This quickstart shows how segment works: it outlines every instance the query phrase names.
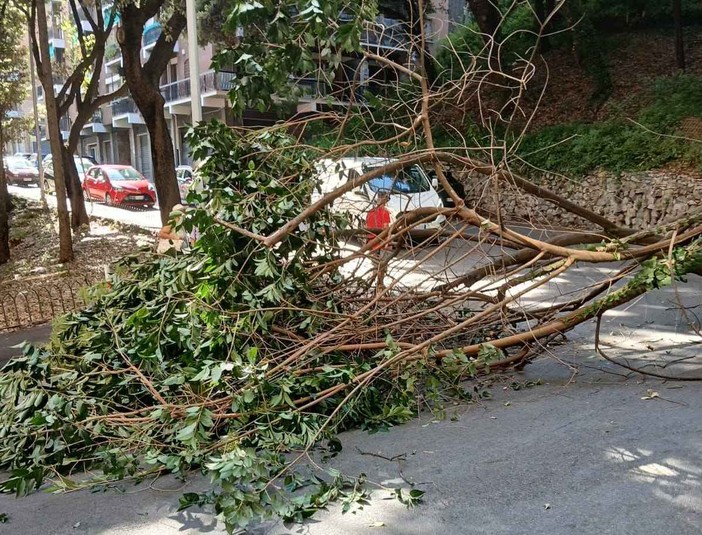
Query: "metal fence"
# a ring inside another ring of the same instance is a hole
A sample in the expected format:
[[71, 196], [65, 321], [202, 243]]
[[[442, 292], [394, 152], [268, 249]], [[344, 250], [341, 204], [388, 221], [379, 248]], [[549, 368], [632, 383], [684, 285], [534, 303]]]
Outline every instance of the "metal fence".
[[15, 293], [0, 292], [0, 333], [30, 327], [51, 321], [55, 317], [76, 310], [87, 305], [84, 296], [84, 290], [97, 281], [87, 278], [68, 282], [63, 281], [34, 286], [33, 288]]

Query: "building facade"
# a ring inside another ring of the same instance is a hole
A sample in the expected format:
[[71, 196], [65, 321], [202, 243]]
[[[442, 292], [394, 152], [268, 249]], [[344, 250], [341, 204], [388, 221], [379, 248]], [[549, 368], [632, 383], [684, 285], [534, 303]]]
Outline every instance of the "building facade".
[[[131, 97], [126, 96], [101, 107], [80, 132], [79, 154], [94, 157], [98, 162], [132, 165], [148, 178], [153, 179], [150, 142], [144, 120]], [[191, 123], [191, 95], [187, 35], [183, 34], [175, 44], [173, 55], [161, 79], [161, 89], [165, 102], [165, 114], [170, 129], [176, 165], [185, 165], [193, 163], [184, 137]], [[197, 60], [199, 65], [203, 120], [219, 119], [228, 124], [234, 123], [227, 99], [234, 73], [214, 71], [211, 66], [215, 50], [213, 45], [200, 46]], [[351, 100], [349, 87], [361, 58], [348, 58], [340, 68], [334, 81], [323, 83], [315, 79], [300, 79], [295, 81], [303, 93], [296, 110], [300, 115], [322, 111], [331, 102], [344, 106]], [[66, 1], [50, 0], [49, 21], [50, 52], [56, 71], [54, 90], [57, 94], [66, 78], [60, 74], [68, 56], [67, 47], [76, 46], [64, 34], [66, 20], [70, 20]], [[401, 21], [380, 16], [377, 21], [378, 31], [363, 32], [363, 46], [373, 51], [398, 56], [407, 55], [409, 41]], [[107, 43], [103, 68], [100, 77], [100, 95], [112, 92], [124, 83], [122, 55], [113, 33]], [[456, 0], [434, 0], [434, 7], [427, 24], [427, 32], [431, 43], [435, 44], [448, 34], [456, 12]], [[395, 74], [372, 60], [361, 63], [357, 86], [361, 92], [388, 83]], [[145, 24], [141, 46], [142, 59], [146, 61], [162, 31], [160, 23], [155, 19]], [[277, 116], [248, 110], [242, 118], [243, 125], [264, 125], [274, 123]], [[62, 135], [66, 141], [76, 113], [71, 110], [61, 121]], [[37, 153], [37, 144], [30, 133], [17, 150]], [[49, 143], [42, 133], [42, 154], [49, 154]], [[43, 90], [39, 83], [36, 88], [39, 104], [43, 104]], [[80, 20], [84, 31], [90, 31], [89, 22]], [[23, 109], [24, 113], [31, 113], [31, 99]], [[112, 7], [104, 6], [105, 13]]]

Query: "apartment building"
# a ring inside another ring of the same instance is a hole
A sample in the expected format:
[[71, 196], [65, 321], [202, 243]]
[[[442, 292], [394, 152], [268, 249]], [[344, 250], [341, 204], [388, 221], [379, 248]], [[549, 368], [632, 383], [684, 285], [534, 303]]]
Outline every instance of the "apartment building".
[[[149, 136], [143, 119], [131, 97], [127, 96], [116, 100], [98, 110], [81, 131], [79, 152], [104, 163], [131, 164], [149, 178], [153, 176]], [[295, 111], [299, 114], [317, 113], [329, 106], [345, 106], [352, 100], [362, 99], [364, 91], [377, 91], [397, 75], [382, 65], [372, 61], [361, 63], [355, 96], [350, 94], [350, 83], [360, 63], [360, 58], [346, 58], [334, 80], [300, 79], [294, 81], [303, 92]], [[161, 80], [161, 88], [165, 103], [165, 112], [173, 142], [176, 164], [190, 164], [192, 159], [184, 136], [191, 122], [191, 90], [187, 35], [183, 34], [175, 45], [173, 55]], [[211, 68], [211, 60], [216, 51], [213, 45], [200, 46], [197, 59], [199, 66], [203, 120], [216, 118], [232, 125], [234, 121], [228, 103], [227, 94], [234, 76], [234, 72], [217, 72]], [[409, 41], [401, 21], [381, 16], [377, 19], [377, 27], [364, 33], [363, 44], [367, 49], [395, 56], [401, 62], [411, 61], [407, 51]], [[65, 62], [67, 42], [62, 29], [68, 16], [66, 1], [51, 0], [49, 27], [50, 53], [55, 65], [59, 67]], [[451, 24], [456, 20], [457, 7], [464, 0], [434, 0], [435, 5], [427, 24], [427, 33], [431, 42], [436, 43], [448, 34]], [[113, 35], [108, 42], [100, 82], [100, 94], [108, 93], [123, 85], [123, 62], [120, 49]], [[142, 37], [142, 57], [145, 62], [162, 32], [161, 24], [155, 19], [146, 24]], [[245, 125], [264, 125], [273, 123], [278, 116], [247, 109], [241, 121]], [[67, 139], [75, 114], [72, 109], [61, 121], [62, 136]], [[31, 152], [36, 152], [36, 143], [30, 135], [24, 145]], [[54, 88], [57, 93], [65, 80], [57, 74]], [[48, 154], [48, 140], [42, 135], [42, 153]], [[43, 102], [43, 92], [40, 84], [37, 88], [39, 102]], [[84, 31], [91, 31], [87, 21], [81, 21]]]

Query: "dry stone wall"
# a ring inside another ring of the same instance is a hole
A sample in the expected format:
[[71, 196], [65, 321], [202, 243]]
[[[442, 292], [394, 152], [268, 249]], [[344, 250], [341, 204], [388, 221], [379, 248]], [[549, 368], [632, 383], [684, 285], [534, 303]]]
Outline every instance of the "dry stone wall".
[[[617, 224], [636, 229], [667, 222], [681, 217], [691, 209], [702, 208], [702, 174], [687, 171], [683, 172], [662, 170], [616, 175], [609, 173], [599, 173], [576, 180], [556, 175], [546, 175], [538, 183], [575, 203], [601, 214]], [[504, 220], [515, 223], [530, 223], [549, 226], [586, 229], [593, 228], [592, 224], [559, 208], [553, 204], [519, 190], [516, 186], [473, 174], [455, 174], [466, 188], [466, 205], [477, 208], [480, 213], [495, 217], [498, 204], [502, 207], [502, 216]]]

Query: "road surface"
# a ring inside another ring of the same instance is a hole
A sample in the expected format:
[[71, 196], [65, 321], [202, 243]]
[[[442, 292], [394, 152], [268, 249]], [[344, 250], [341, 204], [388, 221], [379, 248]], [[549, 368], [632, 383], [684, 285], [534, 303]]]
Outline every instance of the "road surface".
[[[544, 358], [492, 386], [493, 399], [449, 408], [446, 420], [435, 419], [427, 412], [416, 420], [382, 433], [347, 432], [340, 435], [344, 450], [326, 465], [352, 476], [364, 472], [370, 480], [388, 487], [408, 487], [407, 480], [426, 492], [423, 503], [410, 511], [392, 498], [388, 490], [375, 490], [371, 504], [356, 514], [342, 514], [337, 504], [320, 513], [303, 526], [274, 522], [251, 529], [253, 535], [525, 535], [616, 535], [697, 535], [702, 532], [702, 463], [700, 456], [702, 389], [700, 383], [663, 382], [636, 376], [592, 356], [592, 322], [571, 333], [569, 343], [549, 350]], [[0, 495], [0, 512], [8, 515], [7, 523], [0, 525], [0, 534], [51, 535], [226, 535], [211, 509], [178, 511], [178, 498], [185, 492], [209, 490], [208, 480], [197, 475], [185, 483], [169, 477], [139, 484], [119, 483], [104, 492], [83, 491], [60, 495], [39, 492], [22, 499]], [[612, 355], [640, 365], [642, 360], [671, 351], [676, 359], [698, 354], [697, 359], [685, 361], [690, 373], [701, 374], [699, 347], [681, 343], [691, 332], [669, 308], [678, 298], [671, 288], [652, 292], [617, 314], [608, 314], [605, 329], [608, 347]], [[682, 297], [687, 307], [699, 303], [702, 279], [691, 277]], [[544, 384], [530, 388], [510, 388], [538, 380]]]
[[[91, 201], [86, 201], [86, 209], [90, 217], [103, 218], [152, 230], [161, 228], [160, 214], [158, 208], [151, 209], [119, 207], [108, 206], [102, 203]], [[33, 186], [26, 187], [14, 186], [8, 186], [9, 193], [15, 196], [40, 201], [40, 188]], [[56, 206], [56, 199], [55, 195], [47, 195], [47, 202], [51, 208]]]

